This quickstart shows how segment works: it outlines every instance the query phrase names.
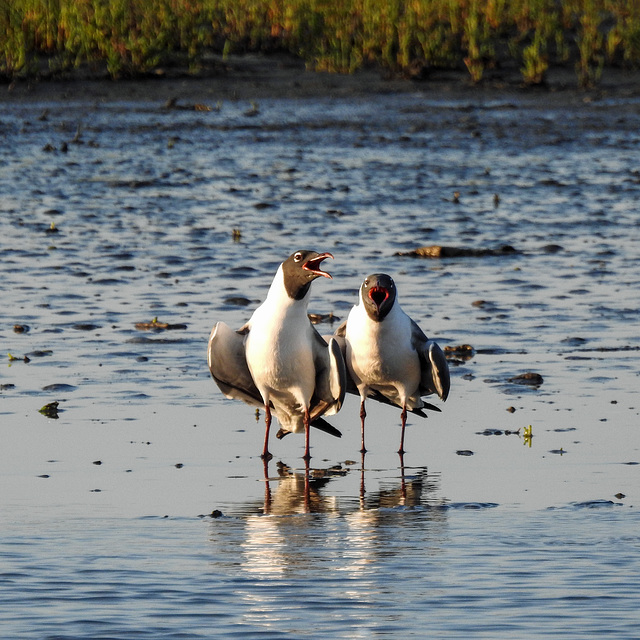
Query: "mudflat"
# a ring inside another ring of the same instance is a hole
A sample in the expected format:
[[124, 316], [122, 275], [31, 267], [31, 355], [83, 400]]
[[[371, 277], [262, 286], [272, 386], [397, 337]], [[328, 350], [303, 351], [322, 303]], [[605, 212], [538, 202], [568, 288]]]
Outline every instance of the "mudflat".
[[104, 69], [84, 67], [61, 77], [52, 77], [45, 73], [39, 79], [17, 80], [0, 88], [0, 102], [91, 99], [102, 102], [171, 100], [184, 106], [193, 101], [254, 100], [273, 98], [300, 99], [318, 97], [350, 98], [395, 93], [418, 93], [429, 97], [454, 100], [515, 95], [521, 100], [524, 96], [530, 104], [568, 106], [610, 97], [623, 98], [640, 96], [640, 71], [606, 68], [598, 85], [590, 90], [578, 89], [576, 74], [572, 66], [550, 69], [545, 84], [533, 87], [523, 85], [520, 72], [516, 67], [488, 71], [482, 83], [472, 84], [466, 70], [434, 70], [426, 78], [416, 79], [391, 75], [378, 69], [365, 69], [352, 74], [318, 72], [307, 69], [303, 61], [284, 54], [261, 55], [247, 54], [240, 56], [209, 56], [195, 74], [179, 65], [160, 68], [144, 76], [114, 80], [108, 77]]

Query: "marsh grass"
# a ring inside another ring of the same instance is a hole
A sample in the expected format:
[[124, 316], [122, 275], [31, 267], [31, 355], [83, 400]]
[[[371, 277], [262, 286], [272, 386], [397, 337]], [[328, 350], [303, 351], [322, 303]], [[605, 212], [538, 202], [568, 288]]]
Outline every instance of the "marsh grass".
[[524, 84], [543, 84], [550, 67], [573, 64], [580, 87], [595, 86], [607, 66], [637, 67], [640, 63], [640, 3], [636, 0], [5, 0], [0, 0], [0, 75], [6, 79], [43, 75], [60, 76], [82, 66], [104, 71], [114, 78], [144, 74], [177, 61], [186, 62], [191, 72], [197, 72], [206, 51], [221, 54], [284, 51], [302, 58], [311, 69], [348, 73], [366, 66], [377, 66], [390, 72], [423, 77], [433, 69], [467, 69], [471, 82], [481, 82], [488, 70], [507, 65], [519, 68]]

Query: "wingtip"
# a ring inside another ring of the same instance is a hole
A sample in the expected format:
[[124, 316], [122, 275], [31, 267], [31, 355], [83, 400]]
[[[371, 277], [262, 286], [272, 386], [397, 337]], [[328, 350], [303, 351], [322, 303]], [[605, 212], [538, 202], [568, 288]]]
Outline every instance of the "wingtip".
[[432, 377], [436, 392], [442, 401], [446, 401], [448, 397], [450, 388], [450, 375], [447, 361], [444, 353], [437, 343], [430, 341], [429, 350], [429, 357], [431, 364]]

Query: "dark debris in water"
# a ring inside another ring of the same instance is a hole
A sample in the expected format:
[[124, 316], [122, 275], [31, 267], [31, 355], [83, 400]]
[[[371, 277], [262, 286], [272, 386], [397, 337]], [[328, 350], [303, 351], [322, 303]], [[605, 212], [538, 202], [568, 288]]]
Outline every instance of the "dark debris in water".
[[131, 338], [125, 341], [128, 344], [178, 344], [183, 342], [183, 339], [154, 338], [150, 338], [145, 336], [139, 336], [137, 337]]
[[73, 385], [62, 383], [56, 383], [47, 385], [42, 388], [43, 391], [51, 392], [55, 391], [56, 392], [70, 392], [74, 391], [78, 388]]
[[420, 247], [407, 252], [397, 252], [393, 255], [436, 259], [447, 258], [471, 257], [504, 256], [515, 255], [520, 252], [511, 245], [504, 245], [494, 249], [486, 248], [474, 248], [434, 245], [430, 246]]
[[507, 381], [513, 384], [532, 386], [537, 387], [543, 384], [544, 380], [540, 374], [533, 372], [527, 372], [510, 378], [509, 377]]
[[55, 419], [59, 418], [59, 401], [53, 401], [43, 406], [38, 412], [48, 418]]
[[173, 323], [159, 322], [156, 316], [151, 322], [143, 322], [135, 323], [135, 328], [139, 330], [152, 330], [156, 331], [169, 330], [186, 330], [188, 325], [181, 323]]
[[603, 508], [603, 507], [607, 508], [615, 506], [623, 506], [622, 503], [611, 501], [613, 500], [599, 499], [586, 501], [570, 503], [573, 508], [583, 508], [590, 509]]
[[625, 352], [640, 351], [640, 346], [636, 345], [626, 345], [618, 347], [608, 347], [604, 346], [602, 347], [592, 348], [578, 349], [578, 351], [585, 352]]
[[552, 254], [558, 253], [565, 250], [563, 246], [556, 244], [549, 244], [542, 247], [542, 251], [543, 253]]
[[52, 350], [36, 350], [25, 354], [31, 358], [36, 357], [43, 357], [50, 356], [54, 353], [53, 352]]
[[328, 323], [332, 324], [335, 322], [340, 321], [339, 317], [333, 314], [333, 312], [330, 312], [326, 314], [309, 313], [308, 316], [310, 320], [313, 324]]
[[224, 302], [225, 304], [233, 306], [245, 307], [251, 305], [253, 301], [245, 297], [241, 296], [232, 296], [225, 299]]
[[584, 345], [587, 341], [586, 339], [579, 337], [568, 337], [562, 340], [561, 339], [561, 343], [570, 346], [579, 346]]
[[8, 353], [8, 358], [10, 362], [19, 362], [21, 361], [25, 363], [29, 363], [30, 362], [30, 358], [26, 355], [25, 355], [21, 357], [15, 356], [10, 353]]
[[102, 326], [91, 323], [80, 323], [72, 325], [72, 328], [79, 331], [92, 331], [102, 328], [100, 327]]
[[488, 428], [483, 431], [476, 432], [476, 435], [491, 436], [496, 436], [507, 435], [505, 436], [514, 435], [520, 435], [520, 429], [516, 430], [504, 430], [493, 428]]
[[461, 344], [463, 345], [451, 346], [445, 346], [444, 349], [445, 357], [449, 360], [459, 360], [463, 361], [470, 360], [475, 354], [475, 350], [471, 345], [467, 344]]

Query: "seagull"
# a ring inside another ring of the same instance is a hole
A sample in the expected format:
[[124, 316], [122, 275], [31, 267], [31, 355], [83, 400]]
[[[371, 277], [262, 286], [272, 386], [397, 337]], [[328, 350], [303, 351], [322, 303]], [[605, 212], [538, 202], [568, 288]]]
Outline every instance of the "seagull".
[[340, 346], [336, 340], [325, 341], [316, 330], [307, 315], [311, 282], [321, 276], [328, 278], [333, 277], [321, 269], [322, 260], [334, 257], [329, 253], [319, 253], [307, 250], [297, 250], [279, 266], [264, 302], [256, 309], [248, 322], [235, 332], [223, 322], [218, 322], [212, 330], [208, 345], [208, 364], [213, 378], [225, 396], [265, 408], [265, 436], [262, 456], [265, 461], [272, 457], [267, 448], [273, 411], [281, 426], [278, 439], [291, 432], [305, 432], [305, 447], [304, 460], [310, 460], [309, 427], [313, 426], [340, 438], [341, 433], [321, 417], [336, 414], [342, 406], [346, 388], [346, 370]]
[[334, 337], [340, 341], [350, 379], [349, 391], [360, 395], [361, 401], [360, 410], [362, 442], [361, 453], [366, 453], [364, 434], [365, 416], [365, 399], [372, 398], [401, 408], [402, 432], [399, 453], [404, 454], [404, 436], [408, 410], [423, 417], [427, 417], [423, 409], [441, 411], [437, 406], [422, 401], [422, 396], [436, 394], [445, 402], [451, 385], [447, 361], [440, 347], [426, 336], [417, 324], [402, 309], [397, 299], [396, 285], [390, 275], [377, 272], [366, 277], [359, 290], [359, 303], [352, 308], [347, 319], [336, 331]]

